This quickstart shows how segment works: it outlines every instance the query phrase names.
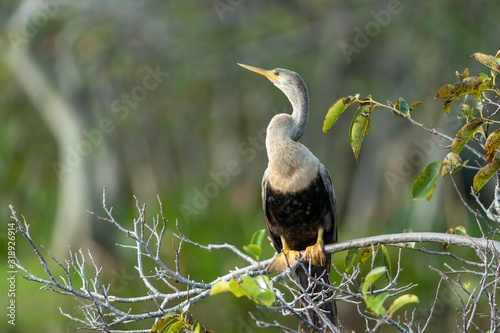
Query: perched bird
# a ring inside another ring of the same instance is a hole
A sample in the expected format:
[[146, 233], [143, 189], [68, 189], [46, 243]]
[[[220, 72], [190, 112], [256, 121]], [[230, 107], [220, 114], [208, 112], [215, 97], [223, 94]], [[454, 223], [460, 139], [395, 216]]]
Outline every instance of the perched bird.
[[[263, 206], [269, 230], [275, 250], [280, 254], [269, 266], [267, 271], [278, 273], [283, 271], [300, 257], [300, 251], [304, 250], [304, 256], [311, 264], [310, 274], [301, 266], [295, 270], [304, 289], [309, 286], [309, 275], [326, 284], [330, 284], [331, 256], [324, 253], [324, 245], [337, 242], [337, 208], [336, 199], [330, 175], [325, 167], [311, 152], [308, 148], [298, 142], [305, 130], [308, 118], [309, 104], [307, 88], [300, 75], [292, 71], [279, 68], [270, 70], [239, 64], [240, 66], [265, 76], [286, 95], [293, 107], [292, 114], [278, 114], [273, 117], [267, 129], [266, 146], [269, 163], [262, 181], [262, 192]], [[324, 316], [337, 326], [337, 318], [335, 302], [329, 301], [320, 307], [324, 313], [323, 317], [316, 312], [307, 314], [311, 323], [319, 327], [327, 326]], [[301, 321], [299, 332], [315, 332], [310, 326]], [[321, 292], [325, 288], [317, 285], [311, 292], [315, 293]], [[331, 297], [331, 292], [325, 292], [325, 298]]]

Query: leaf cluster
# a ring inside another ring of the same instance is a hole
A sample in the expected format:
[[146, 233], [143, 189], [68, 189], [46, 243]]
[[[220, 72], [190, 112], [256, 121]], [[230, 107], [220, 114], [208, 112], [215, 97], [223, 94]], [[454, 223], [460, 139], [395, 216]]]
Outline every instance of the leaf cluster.
[[[255, 277], [245, 276], [241, 276], [239, 280], [233, 278], [228, 281], [222, 281], [217, 283], [211, 288], [210, 293], [211, 296], [224, 292], [232, 292], [237, 298], [245, 296], [259, 305], [262, 305], [268, 307], [272, 305], [276, 295], [273, 289], [268, 276], [260, 275]], [[266, 229], [261, 229], [254, 233], [249, 244], [244, 246], [243, 249], [248, 253], [253, 255], [258, 262], [262, 251], [262, 243], [265, 237]]]
[[255, 277], [245, 276], [241, 276], [238, 280], [233, 278], [228, 281], [217, 282], [211, 289], [210, 296], [225, 292], [230, 292], [238, 298], [245, 296], [257, 304], [268, 307], [273, 304], [275, 297], [275, 293], [273, 290], [268, 276], [264, 275], [260, 275]]
[[[425, 198], [431, 200], [439, 178], [448, 176], [464, 167], [477, 168], [467, 165], [468, 161], [462, 161], [460, 154], [465, 147], [472, 141], [479, 142], [483, 151], [481, 158], [486, 164], [479, 167], [473, 182], [473, 190], [476, 194], [491, 178], [500, 168], [500, 158], [497, 158], [497, 152], [500, 146], [500, 128], [488, 134], [490, 125], [500, 123], [493, 119], [500, 108], [493, 112], [488, 111], [488, 106], [492, 104], [486, 94], [491, 91], [500, 97], [500, 91], [495, 85], [496, 75], [500, 73], [500, 51], [494, 56], [475, 52], [472, 56], [490, 69], [490, 75], [482, 73], [476, 76], [469, 76], [468, 68], [462, 73], [456, 72], [459, 82], [452, 84], [445, 84], [440, 88], [436, 97], [446, 99], [442, 110], [448, 114], [454, 101], [459, 101], [461, 107], [457, 115], [458, 119], [465, 119], [466, 122], [455, 135], [451, 145], [451, 152], [445, 156], [443, 160], [429, 163], [414, 182], [412, 190], [413, 198], [419, 200]], [[323, 131], [326, 133], [350, 105], [357, 103], [358, 107], [352, 119], [349, 131], [350, 145], [357, 161], [364, 138], [369, 132], [372, 112], [375, 107], [380, 107], [389, 109], [397, 116], [408, 120], [433, 134], [438, 134], [436, 130], [429, 129], [412, 119], [412, 111], [422, 104], [419, 100], [409, 105], [401, 96], [395, 104], [389, 101], [385, 104], [377, 102], [369, 95], [360, 101], [358, 93], [357, 95], [340, 98], [332, 104], [324, 120]]]
[[[407, 304], [418, 302], [418, 297], [414, 295], [403, 295], [394, 300], [387, 310], [383, 305], [391, 293], [387, 291], [380, 293], [373, 293], [372, 286], [380, 290], [392, 283], [390, 278], [391, 272], [391, 261], [386, 245], [379, 245], [362, 248], [357, 248], [349, 250], [345, 258], [345, 269], [348, 274], [352, 273], [356, 263], [360, 263], [364, 264], [371, 258], [373, 268], [364, 278], [361, 285], [361, 292], [365, 303], [369, 312], [373, 315], [383, 318], [391, 318], [395, 311]], [[413, 248], [415, 244], [400, 244], [404, 246]]]
[[369, 311], [378, 316], [381, 317], [391, 318], [396, 311], [406, 304], [415, 303], [419, 301], [417, 295], [409, 294], [402, 295], [395, 299], [387, 310], [384, 306], [386, 299], [390, 296], [390, 292], [385, 292], [375, 295], [369, 292], [372, 285], [376, 283], [379, 279], [387, 274], [387, 267], [383, 266], [380, 266], [375, 268], [367, 274], [362, 285], [362, 294], [367, 307]]
[[[500, 168], [500, 159], [495, 158], [500, 144], [500, 128], [488, 134], [490, 125], [499, 123], [493, 117], [497, 111], [490, 113], [485, 106], [488, 102], [486, 92], [493, 91], [500, 97], [500, 92], [494, 84], [496, 76], [500, 69], [500, 54], [493, 56], [480, 53], [474, 53], [473, 57], [491, 69], [491, 77], [483, 73], [470, 78], [468, 68], [461, 74], [457, 72], [457, 76], [460, 81], [454, 85], [446, 84], [440, 88], [436, 98], [446, 98], [443, 108], [444, 112], [449, 113], [452, 103], [456, 100], [460, 101], [461, 107], [456, 118], [468, 120], [456, 134], [451, 145], [451, 152], [441, 161], [433, 162], [427, 166], [414, 182], [412, 191], [414, 200], [426, 198], [431, 200], [440, 174], [444, 177], [459, 170], [463, 167], [467, 167], [467, 161], [463, 162], [459, 155], [466, 146], [472, 141], [477, 141], [484, 153], [479, 156], [487, 165], [480, 166], [473, 180], [473, 191], [476, 195]], [[484, 112], [488, 112], [485, 118]]]
[[411, 118], [411, 112], [420, 105], [423, 103], [419, 101], [415, 102], [409, 105], [401, 96], [395, 104], [387, 100], [387, 105], [374, 101], [370, 95], [361, 100], [359, 98], [359, 94], [355, 95], [342, 98], [334, 102], [329, 109], [324, 121], [323, 128], [323, 132], [325, 133], [330, 129], [349, 106], [355, 103], [358, 103], [358, 107], [351, 122], [349, 130], [349, 141], [355, 157], [357, 161], [365, 135], [369, 134], [372, 112], [376, 106], [390, 109], [398, 116], [404, 118]]

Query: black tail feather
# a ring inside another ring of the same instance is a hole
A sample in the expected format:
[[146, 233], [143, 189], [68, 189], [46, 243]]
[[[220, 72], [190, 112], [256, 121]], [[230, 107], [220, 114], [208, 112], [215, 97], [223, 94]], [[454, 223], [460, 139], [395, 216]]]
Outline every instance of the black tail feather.
[[[316, 280], [326, 285], [331, 285], [329, 274], [330, 263], [328, 262], [327, 266], [318, 266], [320, 265], [310, 266], [305, 265], [297, 268], [295, 272], [299, 278], [301, 286], [313, 296], [323, 293], [322, 299], [326, 299], [332, 297], [332, 291], [327, 289], [326, 287], [312, 281]], [[334, 326], [338, 326], [336, 305], [334, 301], [329, 301], [319, 306], [325, 316]], [[318, 312], [312, 309], [303, 316], [311, 323], [318, 327], [328, 327], [327, 323]], [[301, 322], [299, 325], [298, 331], [302, 333], [308, 333], [319, 332], [305, 322]], [[302, 301], [303, 306], [311, 305], [308, 300]], [[330, 329], [327, 329], [326, 332], [334, 332]], [[309, 286], [313, 286], [312, 290], [308, 290]]]

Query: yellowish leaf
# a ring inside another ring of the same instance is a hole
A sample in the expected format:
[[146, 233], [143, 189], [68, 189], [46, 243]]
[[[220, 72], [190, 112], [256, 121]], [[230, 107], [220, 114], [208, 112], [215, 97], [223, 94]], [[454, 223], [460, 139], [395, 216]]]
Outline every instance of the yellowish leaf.
[[452, 153], [447, 154], [443, 161], [443, 165], [441, 171], [441, 176], [444, 177], [448, 175], [453, 172], [458, 170], [462, 164], [462, 161], [459, 155], [455, 153], [451, 152]]
[[488, 181], [500, 168], [500, 160], [494, 160], [479, 170], [479, 171], [475, 176], [473, 180], [473, 187], [474, 193], [477, 193]]
[[500, 146], [500, 129], [497, 129], [497, 130], [490, 134], [487, 139], [485, 145], [484, 152], [485, 150], [485, 158], [487, 162], [491, 162], [494, 160], [497, 153], [498, 149]]

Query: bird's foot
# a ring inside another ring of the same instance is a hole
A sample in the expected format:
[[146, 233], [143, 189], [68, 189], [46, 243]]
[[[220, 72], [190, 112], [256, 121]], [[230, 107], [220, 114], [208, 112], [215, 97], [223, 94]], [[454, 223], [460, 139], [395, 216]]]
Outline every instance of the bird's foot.
[[267, 269], [268, 273], [278, 273], [278, 274], [283, 272], [290, 266], [295, 262], [300, 259], [300, 252], [298, 251], [289, 250], [285, 250], [279, 254], [269, 265]]
[[326, 257], [324, 249], [324, 246], [322, 242], [317, 242], [315, 245], [309, 246], [306, 249], [304, 253], [304, 257], [307, 261], [311, 262], [311, 265], [317, 265], [324, 266], [326, 263]]

